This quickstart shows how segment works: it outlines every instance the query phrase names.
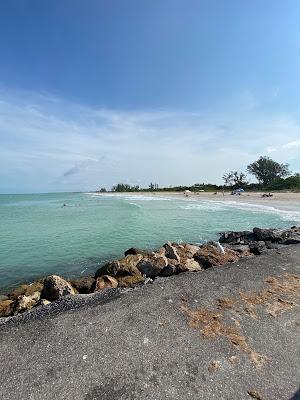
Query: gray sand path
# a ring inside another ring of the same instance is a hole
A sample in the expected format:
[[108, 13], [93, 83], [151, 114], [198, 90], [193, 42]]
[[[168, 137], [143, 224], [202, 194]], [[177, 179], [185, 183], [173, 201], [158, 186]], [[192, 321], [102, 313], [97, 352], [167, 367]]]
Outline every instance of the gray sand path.
[[[42, 317], [34, 310], [31, 319], [17, 318], [16, 322], [0, 327], [0, 399], [40, 399], [97, 399], [106, 400], [125, 399], [156, 400], [171, 399], [227, 399], [246, 400], [252, 399], [247, 392], [257, 391], [264, 400], [296, 399], [300, 383], [300, 328], [299, 295], [293, 286], [295, 281], [291, 274], [300, 275], [300, 246], [287, 246], [279, 253], [272, 251], [265, 255], [242, 260], [237, 263], [199, 273], [187, 273], [165, 279], [121, 295], [114, 296], [103, 304], [95, 304]], [[278, 277], [284, 290], [282, 294], [271, 294], [266, 300], [261, 293], [262, 304], [256, 305], [250, 294], [257, 298], [257, 290], [271, 288], [274, 283], [265, 283], [268, 276]], [[218, 299], [229, 298], [236, 300], [232, 305], [223, 302], [221, 308], [217, 309]], [[247, 301], [241, 299], [239, 292], [248, 292]], [[219, 315], [210, 320], [212, 310]], [[205, 338], [199, 330], [204, 328]]]

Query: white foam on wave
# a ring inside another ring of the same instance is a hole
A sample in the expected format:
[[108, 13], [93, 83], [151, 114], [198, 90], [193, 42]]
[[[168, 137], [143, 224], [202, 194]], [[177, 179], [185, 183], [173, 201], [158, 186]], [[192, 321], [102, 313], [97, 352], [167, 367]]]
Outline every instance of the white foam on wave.
[[186, 210], [193, 210], [212, 211], [218, 211], [225, 210], [226, 208], [224, 205], [211, 201], [196, 201], [196, 202], [184, 204], [185, 205], [180, 205], [180, 208]]
[[151, 201], [179, 201], [182, 203], [178, 206], [182, 209], [187, 210], [219, 211], [236, 208], [241, 210], [250, 211], [254, 213], [264, 213], [277, 214], [284, 220], [288, 220], [298, 222], [300, 222], [300, 211], [293, 209], [288, 210], [274, 207], [275, 206], [229, 200], [218, 200], [183, 198], [177, 197], [157, 196], [140, 194], [132, 195], [116, 193], [117, 194], [109, 193], [86, 193], [94, 197], [99, 196], [106, 197], [121, 198], [129, 202], [133, 205], [138, 206], [136, 202]]
[[139, 195], [117, 194], [105, 194], [101, 196], [117, 198], [121, 198], [125, 200], [132, 201], [169, 201], [173, 199], [171, 198], [166, 197], [162, 196], [158, 196], [144, 195]]
[[298, 222], [300, 222], [300, 211], [293, 209], [288, 210], [274, 207], [274, 206], [235, 201], [219, 200], [193, 200], [189, 199], [186, 204], [179, 206], [185, 210], [213, 211], [222, 211], [235, 208], [246, 211], [250, 211], [254, 213], [265, 213], [276, 214], [280, 216], [283, 220], [288, 220]]
[[300, 222], [300, 211], [294, 210], [286, 210], [274, 207], [274, 206], [260, 204], [256, 204], [244, 202], [234, 201], [223, 201], [211, 201], [211, 203], [219, 203], [226, 207], [231, 208], [237, 208], [243, 210], [251, 211], [257, 213], [268, 213], [280, 215], [281, 218], [285, 220], [290, 220]]

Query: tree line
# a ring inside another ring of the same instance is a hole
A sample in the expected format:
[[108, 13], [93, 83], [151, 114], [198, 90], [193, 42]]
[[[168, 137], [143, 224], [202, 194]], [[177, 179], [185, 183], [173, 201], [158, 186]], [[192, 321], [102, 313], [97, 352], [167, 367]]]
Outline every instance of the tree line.
[[300, 175], [296, 173], [293, 176], [287, 163], [279, 163], [266, 156], [261, 156], [259, 159], [248, 165], [246, 169], [249, 174], [254, 176], [258, 182], [258, 184], [250, 184], [245, 173], [237, 171], [231, 171], [224, 174], [222, 178], [225, 186], [233, 188], [263, 188], [272, 190], [275, 189], [283, 189], [300, 188]]
[[[141, 188], [137, 185], [133, 185], [122, 183], [118, 183], [111, 188], [111, 192], [124, 192], [147, 191], [185, 191], [183, 190], [197, 191], [201, 190], [210, 191], [222, 190], [226, 188], [229, 190], [240, 188], [250, 190], [273, 190], [296, 189], [300, 190], [300, 174], [298, 173], [292, 174], [289, 168], [289, 165], [285, 163], [279, 163], [266, 156], [261, 156], [260, 158], [247, 166], [246, 172], [240, 171], [231, 171], [224, 174], [222, 178], [225, 185], [204, 184], [206, 183], [189, 186], [159, 187], [158, 183], [150, 183], [148, 188]], [[257, 183], [249, 183], [246, 173], [250, 174], [256, 178]], [[98, 192], [107, 192], [106, 188], [100, 188]]]

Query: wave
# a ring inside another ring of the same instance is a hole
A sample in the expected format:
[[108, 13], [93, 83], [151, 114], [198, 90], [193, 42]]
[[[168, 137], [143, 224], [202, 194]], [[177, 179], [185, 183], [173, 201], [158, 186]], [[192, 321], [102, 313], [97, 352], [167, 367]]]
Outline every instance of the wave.
[[246, 211], [250, 211], [254, 213], [267, 213], [276, 214], [280, 216], [284, 220], [289, 220], [293, 221], [300, 222], [300, 211], [294, 210], [286, 210], [267, 205], [260, 204], [256, 204], [244, 202], [232, 201], [225, 201], [208, 200], [204, 201], [199, 201], [200, 204], [191, 204], [180, 207], [189, 210], [194, 209], [215, 211], [235, 208]]
[[184, 210], [215, 211], [223, 211], [234, 208], [255, 213], [264, 213], [277, 214], [284, 220], [288, 220], [298, 222], [300, 222], [300, 211], [293, 209], [288, 210], [274, 207], [269, 205], [257, 204], [232, 200], [219, 200], [199, 199], [162, 196], [157, 196], [142, 194], [131, 195], [124, 193], [117, 193], [115, 194], [111, 193], [103, 194], [89, 193], [92, 197], [100, 196], [108, 198], [119, 198], [129, 202], [130, 204], [138, 207], [140, 202], [149, 201], [165, 201], [180, 202], [178, 207]]
[[141, 194], [135, 195], [131, 195], [119, 193], [113, 194], [112, 193], [106, 194], [97, 194], [93, 193], [92, 196], [95, 197], [99, 196], [109, 198], [109, 197], [116, 198], [120, 198], [126, 200], [133, 201], [131, 200], [138, 201], [166, 201], [175, 200], [170, 197], [160, 196], [143, 195]]

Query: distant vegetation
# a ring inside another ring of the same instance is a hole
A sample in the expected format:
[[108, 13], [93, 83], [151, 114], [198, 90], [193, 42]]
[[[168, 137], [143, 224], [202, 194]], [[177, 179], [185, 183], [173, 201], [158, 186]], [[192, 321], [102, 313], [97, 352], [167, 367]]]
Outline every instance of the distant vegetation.
[[136, 186], [132, 186], [128, 184], [119, 183], [119, 184], [113, 186], [111, 189], [112, 192], [132, 192], [139, 191], [140, 189], [138, 185]]
[[[198, 183], [191, 186], [177, 186], [161, 187], [156, 183], [151, 182], [147, 188], [141, 188], [137, 185], [132, 185], [121, 183], [114, 185], [111, 189], [112, 192], [118, 192], [155, 191], [164, 192], [168, 191], [175, 192], [189, 190], [193, 192], [204, 191], [211, 191], [232, 190], [240, 188], [250, 191], [260, 190], [264, 191], [281, 190], [300, 190], [300, 174], [298, 173], [292, 174], [288, 164], [281, 164], [268, 157], [260, 157], [260, 158], [247, 166], [247, 172], [252, 175], [257, 179], [258, 183], [249, 183], [246, 173], [239, 171], [231, 171], [223, 175], [224, 185], [218, 185], [207, 183]], [[106, 188], [100, 188], [97, 192], [106, 192]]]

